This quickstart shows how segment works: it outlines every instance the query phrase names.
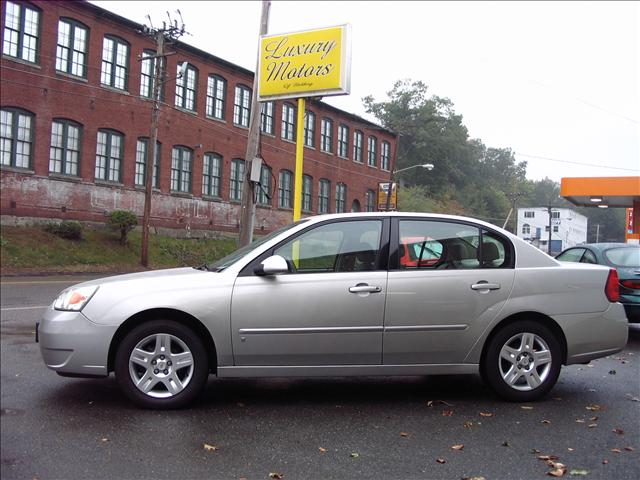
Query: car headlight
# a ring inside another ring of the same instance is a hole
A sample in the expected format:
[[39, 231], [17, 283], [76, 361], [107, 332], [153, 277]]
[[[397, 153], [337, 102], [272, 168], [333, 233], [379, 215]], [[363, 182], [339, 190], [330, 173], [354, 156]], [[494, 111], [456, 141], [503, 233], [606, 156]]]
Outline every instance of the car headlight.
[[54, 302], [53, 306], [56, 310], [75, 311], [80, 311], [89, 301], [98, 289], [98, 286], [86, 286], [84, 287], [71, 287], [63, 291]]

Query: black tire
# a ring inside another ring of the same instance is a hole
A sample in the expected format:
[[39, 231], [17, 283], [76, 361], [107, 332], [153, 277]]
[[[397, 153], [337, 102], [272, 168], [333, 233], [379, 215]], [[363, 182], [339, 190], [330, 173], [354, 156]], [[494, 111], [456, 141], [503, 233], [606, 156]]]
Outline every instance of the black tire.
[[[491, 339], [486, 349], [481, 368], [481, 374], [483, 379], [499, 396], [508, 401], [519, 402], [525, 402], [537, 400], [547, 394], [553, 387], [557, 381], [560, 372], [562, 360], [562, 351], [560, 343], [551, 330], [545, 326], [534, 321], [523, 320], [509, 324], [500, 329]], [[500, 357], [504, 347], [509, 360]], [[550, 359], [545, 361], [549, 355]]]
[[[207, 353], [203, 343], [192, 329], [180, 323], [170, 320], [153, 320], [137, 326], [126, 335], [118, 347], [115, 358], [115, 373], [116, 379], [125, 396], [140, 407], [151, 409], [173, 409], [185, 407], [194, 401], [203, 390], [209, 374], [209, 365]], [[137, 356], [143, 362], [133, 361], [132, 353], [137, 346], [142, 354]], [[145, 384], [149, 386], [149, 390], [146, 394], [141, 389]], [[136, 387], [136, 380], [140, 380], [141, 388]], [[189, 364], [189, 354], [191, 354], [191, 363]]]

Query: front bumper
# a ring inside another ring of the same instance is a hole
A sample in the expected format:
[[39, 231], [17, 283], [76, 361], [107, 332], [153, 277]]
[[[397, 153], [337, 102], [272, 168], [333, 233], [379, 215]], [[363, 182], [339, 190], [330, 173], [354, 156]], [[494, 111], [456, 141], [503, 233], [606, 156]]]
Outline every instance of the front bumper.
[[41, 353], [46, 366], [62, 375], [83, 376], [91, 377], [108, 375], [108, 353], [110, 343], [116, 330], [114, 326], [97, 325], [89, 320], [80, 312], [59, 311], [49, 307], [37, 328], [37, 332]]

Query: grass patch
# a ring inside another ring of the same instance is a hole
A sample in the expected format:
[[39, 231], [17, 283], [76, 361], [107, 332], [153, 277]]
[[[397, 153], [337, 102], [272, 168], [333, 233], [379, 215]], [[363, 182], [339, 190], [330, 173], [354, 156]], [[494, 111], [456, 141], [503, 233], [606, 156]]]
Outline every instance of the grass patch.
[[[39, 227], [2, 227], [0, 242], [1, 269], [3, 274], [38, 271], [45, 272], [135, 271], [142, 270], [140, 263], [141, 233], [137, 231], [129, 233], [129, 241], [127, 245], [120, 245], [118, 234], [105, 230], [97, 230], [85, 229], [81, 240], [64, 239]], [[198, 265], [219, 259], [237, 248], [235, 239], [180, 239], [155, 235], [151, 235], [149, 245], [149, 262], [151, 268], [166, 268]]]

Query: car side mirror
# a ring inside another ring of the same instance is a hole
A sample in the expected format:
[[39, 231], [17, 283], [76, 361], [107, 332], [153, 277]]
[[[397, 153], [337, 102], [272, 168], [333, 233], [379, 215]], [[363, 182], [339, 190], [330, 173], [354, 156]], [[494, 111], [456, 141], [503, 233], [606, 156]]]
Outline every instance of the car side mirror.
[[289, 268], [286, 260], [282, 256], [278, 255], [273, 255], [273, 256], [266, 258], [259, 266], [255, 268], [254, 273], [259, 276], [274, 275], [285, 273], [289, 273]]

